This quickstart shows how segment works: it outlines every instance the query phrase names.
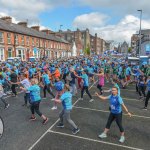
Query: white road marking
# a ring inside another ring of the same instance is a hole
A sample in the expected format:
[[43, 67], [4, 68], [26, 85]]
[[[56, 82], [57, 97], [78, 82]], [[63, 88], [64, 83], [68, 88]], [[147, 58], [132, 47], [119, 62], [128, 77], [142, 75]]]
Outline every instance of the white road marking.
[[[86, 110], [95, 111], [100, 112], [109, 113], [111, 111], [102, 110], [89, 108], [82, 107], [74, 106], [74, 108]], [[143, 116], [135, 115], [133, 113], [132, 117], [144, 118], [145, 119], [150, 119], [150, 117], [146, 116]], [[128, 115], [126, 114], [122, 114], [126, 116]]]
[[50, 131], [49, 132], [60, 135], [63, 135], [76, 138], [85, 140], [94, 142], [101, 143], [108, 145], [115, 146], [128, 149], [137, 150], [143, 150], [143, 149], [131, 147], [129, 146], [122, 145], [109, 142], [98, 140], [89, 138], [78, 136], [65, 133], [53, 131], [52, 130]]
[[[55, 122], [55, 123], [51, 125], [49, 129], [40, 137], [39, 138], [28, 150], [32, 150], [38, 142], [40, 142], [45, 135], [58, 123], [59, 119], [59, 117]], [[91, 89], [97, 81], [93, 83], [89, 89]], [[74, 106], [79, 100], [78, 98], [77, 101], [72, 105]]]

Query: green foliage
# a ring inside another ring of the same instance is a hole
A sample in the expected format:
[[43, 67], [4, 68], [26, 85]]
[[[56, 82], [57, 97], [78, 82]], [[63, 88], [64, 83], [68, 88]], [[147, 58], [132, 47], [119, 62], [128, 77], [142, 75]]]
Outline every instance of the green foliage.
[[128, 53], [131, 53], [132, 49], [130, 46], [128, 49]]
[[89, 44], [88, 44], [84, 51], [84, 52], [86, 55], [90, 55], [90, 48]]

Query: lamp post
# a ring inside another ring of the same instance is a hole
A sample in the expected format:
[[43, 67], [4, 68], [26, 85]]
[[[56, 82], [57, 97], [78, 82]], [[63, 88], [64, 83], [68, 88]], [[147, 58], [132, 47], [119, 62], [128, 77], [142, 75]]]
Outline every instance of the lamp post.
[[140, 29], [139, 33], [140, 37], [139, 42], [139, 57], [141, 54], [141, 29], [142, 17], [142, 10], [136, 10], [140, 12]]

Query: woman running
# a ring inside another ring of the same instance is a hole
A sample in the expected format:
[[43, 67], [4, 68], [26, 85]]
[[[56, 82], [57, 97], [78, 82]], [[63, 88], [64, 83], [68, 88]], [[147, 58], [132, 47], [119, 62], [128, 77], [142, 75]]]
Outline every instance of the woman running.
[[99, 77], [99, 81], [97, 87], [99, 89], [100, 93], [100, 95], [104, 94], [101, 92], [103, 91], [102, 88], [104, 85], [104, 70], [102, 69], [100, 69], [99, 74], [94, 73], [94, 75], [96, 75]]
[[72, 94], [70, 93], [70, 89], [69, 85], [66, 84], [64, 90], [64, 92], [60, 98], [61, 99], [55, 99], [55, 102], [60, 103], [62, 103], [63, 109], [60, 114], [59, 116], [60, 118], [60, 122], [57, 126], [57, 127], [62, 128], [64, 127], [64, 121], [63, 123], [64, 116], [65, 118], [69, 124], [73, 127], [72, 133], [75, 134], [77, 134], [80, 130], [77, 126], [73, 121], [70, 116], [72, 108]]
[[124, 129], [122, 125], [122, 106], [124, 109], [131, 118], [131, 113], [129, 112], [122, 99], [118, 94], [118, 89], [115, 87], [113, 87], [112, 90], [112, 95], [111, 95], [107, 97], [102, 96], [97, 93], [96, 94], [100, 99], [105, 100], [109, 100], [109, 101], [111, 108], [110, 113], [105, 129], [103, 133], [98, 136], [101, 138], [106, 138], [107, 136], [107, 134], [113, 121], [115, 120], [120, 130], [121, 136], [119, 142], [124, 143], [125, 139], [124, 133]]
[[31, 78], [31, 85], [30, 87], [26, 89], [26, 88], [21, 87], [19, 88], [25, 91], [29, 91], [30, 93], [30, 105], [31, 103], [30, 107], [32, 115], [30, 119], [30, 120], [34, 121], [35, 119], [36, 121], [35, 112], [43, 119], [43, 125], [47, 123], [48, 122], [48, 118], [40, 112], [39, 108], [41, 100], [40, 91], [40, 87], [36, 84], [38, 84], [38, 80], [33, 78], [32, 80]]

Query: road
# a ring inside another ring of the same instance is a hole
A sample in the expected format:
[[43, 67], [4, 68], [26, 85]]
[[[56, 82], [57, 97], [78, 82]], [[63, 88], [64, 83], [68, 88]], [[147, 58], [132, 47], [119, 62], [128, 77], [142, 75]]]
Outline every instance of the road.
[[[99, 139], [98, 136], [103, 130], [107, 121], [109, 113], [108, 107], [109, 107], [108, 101], [104, 102], [94, 96], [95, 101], [93, 103], [89, 103], [89, 99], [87, 95], [84, 95], [84, 100], [80, 102], [77, 98], [73, 98], [73, 102], [74, 106], [71, 117], [80, 128], [80, 133], [74, 136], [71, 132], [70, 127], [65, 123], [65, 128], [61, 129], [57, 129], [56, 125], [58, 121], [58, 116], [62, 106], [59, 106], [58, 110], [54, 111], [50, 109], [53, 105], [53, 103], [50, 99], [50, 95], [46, 100], [42, 100], [40, 109], [45, 115], [49, 117], [49, 121], [46, 125], [42, 125], [42, 120], [37, 115], [37, 120], [33, 122], [29, 121], [30, 113], [30, 108], [22, 107], [23, 101], [23, 93], [19, 94], [17, 98], [12, 98], [10, 97], [6, 99], [10, 104], [9, 109], [5, 110], [3, 108], [2, 103], [0, 103], [0, 113], [4, 121], [5, 126], [4, 130], [4, 134], [0, 141], [0, 150], [64, 150], [97, 150], [101, 149], [106, 150], [112, 150], [137, 149], [142, 149], [149, 150], [150, 132], [150, 110], [146, 111], [141, 109], [144, 105], [143, 101], [138, 100], [138, 95], [136, 94], [134, 85], [131, 85], [126, 89], [121, 90], [121, 95], [123, 98], [124, 102], [133, 115], [132, 119], [125, 115], [123, 115], [123, 123], [125, 130], [126, 140], [124, 144], [121, 144], [118, 142], [119, 138], [119, 130], [115, 122], [112, 124], [111, 129], [107, 138], [103, 140]], [[91, 84], [90, 92], [93, 94], [97, 91], [96, 84]], [[113, 85], [107, 84], [105, 85], [104, 89], [108, 89]], [[80, 94], [80, 92], [78, 89], [78, 98]], [[109, 95], [108, 93], [104, 95]]]

